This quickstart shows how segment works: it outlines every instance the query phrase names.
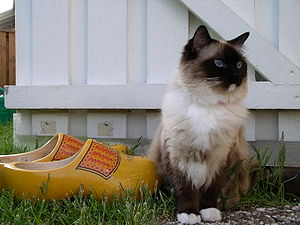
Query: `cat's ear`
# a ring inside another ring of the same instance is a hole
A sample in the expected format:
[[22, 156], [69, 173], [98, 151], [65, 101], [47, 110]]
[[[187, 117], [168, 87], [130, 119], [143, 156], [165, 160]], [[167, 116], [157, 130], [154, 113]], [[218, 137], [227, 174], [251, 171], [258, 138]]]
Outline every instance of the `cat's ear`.
[[211, 43], [212, 42], [212, 38], [210, 36], [206, 27], [202, 25], [203, 26], [199, 26], [194, 35], [192, 39], [193, 41], [193, 49], [194, 49], [198, 50], [203, 48], [205, 46]]
[[205, 46], [211, 43], [213, 40], [210, 36], [206, 27], [204, 26], [199, 26], [194, 35], [188, 42], [184, 47], [184, 49], [182, 55], [182, 62], [192, 60], [196, 58], [197, 58], [199, 51]]
[[250, 34], [249, 32], [246, 32], [242, 34], [236, 38], [229, 41], [228, 42], [233, 45], [239, 48], [241, 48], [245, 41], [246, 41]]

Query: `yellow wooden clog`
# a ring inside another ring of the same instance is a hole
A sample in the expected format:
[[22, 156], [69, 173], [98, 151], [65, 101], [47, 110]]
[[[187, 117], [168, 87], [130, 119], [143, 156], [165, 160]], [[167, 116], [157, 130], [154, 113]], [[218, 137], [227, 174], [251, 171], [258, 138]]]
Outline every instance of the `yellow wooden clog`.
[[[28, 152], [18, 154], [6, 155], [0, 155], [0, 189], [4, 188], [2, 180], [3, 168], [5, 163], [18, 162], [47, 162], [60, 160], [65, 159], [73, 155], [79, 151], [85, 142], [79, 139], [72, 136], [61, 133], [58, 133], [53, 137], [45, 144], [41, 147], [35, 150]], [[115, 145], [110, 146], [116, 150], [125, 153], [130, 151], [127, 146], [120, 144]]]
[[82, 185], [84, 195], [94, 193], [99, 199], [104, 193], [109, 196], [117, 194], [129, 189], [134, 190], [138, 198], [139, 192], [139, 188], [144, 185], [148, 186], [150, 190], [153, 190], [158, 179], [154, 163], [145, 157], [137, 156], [130, 156], [117, 151], [110, 147], [89, 139], [78, 153], [66, 159], [52, 162], [18, 162], [5, 164], [3, 175], [5, 186], [13, 190], [15, 195], [20, 198], [30, 198], [35, 197], [49, 199], [61, 199], [68, 196], [72, 196], [77, 193], [80, 185]]
[[3, 177], [3, 168], [5, 163], [18, 162], [33, 162], [31, 161], [40, 162], [46, 162], [60, 160], [67, 158], [73, 155], [79, 151], [85, 142], [81, 140], [71, 136], [65, 134], [59, 133], [52, 138], [45, 144], [41, 147], [35, 150], [28, 152], [18, 154], [6, 155], [0, 155], [0, 188], [3, 188], [2, 175]]
[[26, 162], [37, 161], [41, 162], [59, 160], [67, 158], [76, 153], [83, 146], [85, 142], [81, 140], [71, 136], [64, 134], [61, 133], [57, 134], [41, 147], [35, 150], [28, 152], [18, 154], [6, 155], [0, 155], [0, 163], [21, 162]]

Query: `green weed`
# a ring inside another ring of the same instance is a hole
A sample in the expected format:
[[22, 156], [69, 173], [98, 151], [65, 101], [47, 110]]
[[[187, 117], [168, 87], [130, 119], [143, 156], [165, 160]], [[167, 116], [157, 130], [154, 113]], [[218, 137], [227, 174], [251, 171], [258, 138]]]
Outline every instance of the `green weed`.
[[156, 191], [155, 196], [151, 196], [149, 192], [145, 191], [143, 200], [136, 200], [131, 192], [121, 197], [115, 196], [110, 200], [106, 197], [99, 201], [93, 195], [86, 197], [79, 192], [75, 197], [56, 201], [54, 200], [50, 201], [34, 199], [36, 200], [21, 200], [13, 197], [13, 193], [1, 189], [0, 194], [0, 224], [84, 224], [121, 224], [119, 225], [128, 224], [159, 224], [162, 218], [165, 218], [172, 214], [174, 209], [174, 196], [169, 196], [159, 191]]
[[0, 155], [18, 153], [28, 151], [27, 148], [19, 148], [13, 145], [13, 125], [12, 121], [9, 121], [5, 123], [0, 123]]
[[286, 156], [286, 148], [284, 142], [284, 135], [282, 134], [280, 141], [280, 145], [277, 158], [272, 165], [270, 161], [271, 157], [271, 151], [269, 146], [266, 146], [265, 150], [263, 151], [259, 148], [255, 146], [252, 146], [255, 153], [258, 164], [258, 168], [254, 168], [253, 174], [255, 174], [255, 183], [247, 194], [243, 196], [238, 207], [255, 206], [261, 206], [259, 207], [268, 206], [277, 206], [287, 204], [289, 204], [285, 197], [285, 190], [284, 185], [285, 183], [283, 174]]

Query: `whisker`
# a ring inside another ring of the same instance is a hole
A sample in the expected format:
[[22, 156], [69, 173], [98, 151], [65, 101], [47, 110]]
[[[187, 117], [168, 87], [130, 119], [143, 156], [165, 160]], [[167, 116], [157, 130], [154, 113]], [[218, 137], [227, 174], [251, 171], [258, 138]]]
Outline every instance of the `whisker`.
[[209, 83], [209, 86], [212, 87], [216, 87], [221, 85], [223, 83], [220, 81], [216, 81]]
[[213, 77], [209, 78], [201, 78], [204, 80], [217, 80], [221, 78], [222, 77]]
[[210, 85], [213, 85], [223, 83], [220, 81], [212, 81], [214, 82], [209, 82]]

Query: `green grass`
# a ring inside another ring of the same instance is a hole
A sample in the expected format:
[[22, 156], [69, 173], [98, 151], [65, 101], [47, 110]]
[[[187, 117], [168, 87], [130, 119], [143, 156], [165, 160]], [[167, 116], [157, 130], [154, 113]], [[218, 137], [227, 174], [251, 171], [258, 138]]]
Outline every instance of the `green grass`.
[[111, 204], [106, 197], [100, 201], [96, 200], [93, 196], [85, 197], [80, 193], [71, 199], [66, 199], [58, 201], [32, 200], [19, 200], [14, 198], [10, 192], [2, 190], [0, 193], [0, 224], [81, 224], [85, 224], [89, 225], [94, 224], [118, 224], [122, 225], [141, 224], [157, 224], [165, 218], [172, 214], [174, 202], [173, 203], [174, 198], [157, 191], [156, 196], [152, 197], [147, 193], [143, 200], [136, 201], [133, 196], [129, 193], [124, 197], [122, 198], [115, 197]]
[[[143, 200], [136, 200], [131, 193], [126, 193], [125, 197], [121, 198], [115, 197], [110, 203], [106, 197], [102, 201], [96, 200], [93, 196], [84, 197], [81, 191], [75, 197], [58, 201], [32, 200], [21, 200], [14, 197], [13, 193], [6, 190], [0, 190], [0, 224], [93, 224], [120, 224], [124, 225], [155, 224], [162, 224], [162, 221], [167, 220], [174, 217], [175, 203], [175, 199], [174, 194], [170, 193], [166, 194], [156, 189], [154, 196], [150, 196], [146, 190], [143, 191]], [[267, 166], [269, 164], [271, 151], [268, 147], [263, 151], [255, 147], [254, 148], [259, 165], [255, 172], [257, 177], [256, 181], [249, 193], [243, 197], [238, 208], [242, 208], [254, 206], [277, 206], [290, 203], [285, 198], [282, 175], [285, 158], [286, 150], [282, 139], [279, 153], [277, 161], [271, 169]], [[9, 154], [27, 151], [27, 149], [16, 148], [13, 144], [13, 133], [12, 122], [4, 125], [0, 125], [0, 154]], [[132, 154], [137, 147], [139, 142], [134, 146]]]
[[[285, 192], [284, 184], [289, 181], [284, 179], [284, 168], [286, 156], [286, 148], [284, 142], [284, 134], [282, 134], [277, 158], [272, 165], [271, 162], [271, 150], [268, 145], [263, 151], [255, 146], [252, 146], [255, 153], [258, 164], [258, 168], [255, 168], [253, 172], [256, 177], [255, 182], [249, 192], [244, 196], [242, 198], [237, 208], [242, 208], [251, 206], [258, 207], [279, 206], [287, 204], [291, 204], [290, 199], [291, 196]], [[300, 201], [299, 197], [293, 196], [294, 201], [298, 202]]]
[[0, 123], [0, 153], [1, 155], [6, 154], [11, 154], [23, 152], [27, 151], [27, 149], [25, 148], [19, 148], [14, 146], [13, 141], [13, 126], [12, 122], [8, 122], [4, 124], [2, 123]]

